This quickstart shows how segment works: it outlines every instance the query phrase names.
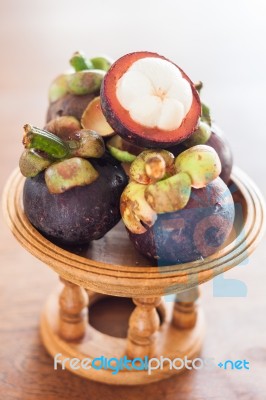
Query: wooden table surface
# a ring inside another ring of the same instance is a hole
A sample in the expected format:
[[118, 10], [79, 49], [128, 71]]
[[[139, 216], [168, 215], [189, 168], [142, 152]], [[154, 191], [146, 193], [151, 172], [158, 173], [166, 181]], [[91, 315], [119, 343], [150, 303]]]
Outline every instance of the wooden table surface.
[[[264, 0], [248, 0], [240, 3], [227, 0], [221, 2], [189, 0], [184, 3], [178, 0], [123, 2], [119, 0], [97, 2], [77, 0], [71, 4], [65, 1], [1, 0], [0, 43], [1, 52], [0, 75], [1, 167], [0, 171], [1, 191], [10, 173], [16, 167], [21, 150], [22, 125], [28, 122], [42, 126], [47, 105], [47, 88], [52, 78], [67, 67], [67, 60], [74, 50], [83, 49], [91, 55], [106, 53], [116, 57], [131, 51], [144, 49], [156, 51], [176, 61], [195, 80], [202, 79], [205, 83], [204, 95], [212, 107], [217, 122], [223, 127], [232, 146], [237, 164], [245, 170], [266, 194], [265, 165], [265, 82], [266, 56], [262, 39], [266, 36]], [[65, 371], [54, 371], [52, 360], [43, 348], [39, 333], [39, 316], [46, 298], [56, 284], [58, 278], [48, 268], [25, 251], [12, 236], [1, 217], [0, 249], [0, 399], [11, 400], [104, 399], [129, 400], [133, 399], [202, 400], [266, 400], [266, 299], [265, 292], [266, 272], [265, 247], [263, 243], [246, 263], [228, 272], [222, 281], [210, 282], [202, 286], [202, 303], [206, 313], [207, 331], [202, 356], [222, 361], [228, 359], [247, 359], [252, 369], [248, 371], [201, 370], [144, 387], [113, 387], [83, 380]], [[222, 284], [228, 289], [227, 297], [218, 297], [216, 288]], [[230, 292], [231, 279], [242, 280], [237, 286], [242, 290]]]

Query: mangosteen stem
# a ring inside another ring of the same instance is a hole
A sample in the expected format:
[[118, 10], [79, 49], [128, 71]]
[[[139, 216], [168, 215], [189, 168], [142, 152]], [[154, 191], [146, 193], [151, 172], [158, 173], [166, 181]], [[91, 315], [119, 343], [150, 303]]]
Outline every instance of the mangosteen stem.
[[197, 81], [199, 82], [195, 83], [195, 87], [196, 89], [200, 94], [200, 92], [203, 87], [203, 82], [201, 81]]
[[202, 103], [202, 112], [201, 119], [202, 121], [207, 123], [210, 127], [212, 125], [212, 121], [210, 111], [210, 109], [206, 104]]
[[71, 66], [75, 69], [76, 72], [84, 70], [92, 69], [93, 67], [93, 65], [91, 61], [84, 56], [85, 55], [81, 53], [77, 51], [77, 52], [74, 53], [69, 62], [70, 62]]
[[186, 147], [191, 147], [196, 145], [203, 144], [207, 143], [210, 138], [212, 134], [212, 133], [210, 125], [206, 122], [200, 121], [198, 128], [193, 133], [190, 137], [190, 138], [183, 142]]

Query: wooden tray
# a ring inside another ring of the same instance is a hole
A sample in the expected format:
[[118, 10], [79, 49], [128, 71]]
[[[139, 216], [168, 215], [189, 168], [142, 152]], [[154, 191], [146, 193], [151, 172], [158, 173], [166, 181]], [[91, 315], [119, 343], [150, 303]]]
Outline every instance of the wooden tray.
[[26, 249], [53, 269], [62, 277], [87, 289], [101, 293], [126, 297], [157, 296], [180, 292], [202, 283], [237, 265], [251, 254], [260, 240], [264, 231], [265, 223], [264, 202], [258, 189], [245, 173], [238, 168], [234, 168], [231, 186], [236, 207], [236, 215], [233, 232], [225, 245], [213, 255], [202, 260], [171, 266], [158, 267], [152, 265], [143, 257], [136, 252], [128, 238], [121, 222], [102, 239], [93, 242], [89, 247], [79, 254], [61, 248], [53, 244], [42, 236], [30, 223], [24, 214], [21, 199], [24, 179], [16, 169], [9, 179], [5, 188], [3, 198], [3, 209], [10, 228], [16, 238]]

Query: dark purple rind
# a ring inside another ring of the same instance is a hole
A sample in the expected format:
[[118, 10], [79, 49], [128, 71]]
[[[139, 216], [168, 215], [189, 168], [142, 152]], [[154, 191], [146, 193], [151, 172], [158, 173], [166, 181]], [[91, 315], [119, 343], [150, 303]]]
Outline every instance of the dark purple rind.
[[118, 223], [121, 217], [119, 208], [120, 198], [121, 194], [127, 183], [127, 178], [120, 164], [108, 157], [108, 159], [90, 160], [94, 167], [99, 173], [98, 179], [89, 185], [81, 187], [76, 187], [61, 194], [50, 194], [47, 188], [44, 178], [44, 172], [33, 178], [27, 178], [24, 187], [23, 196], [24, 210], [26, 215], [32, 224], [38, 230], [52, 241], [64, 245], [69, 245], [73, 246], [89, 243], [90, 241], [99, 239], [103, 236]]
[[53, 119], [60, 116], [67, 115], [76, 117], [80, 121], [83, 113], [88, 105], [95, 97], [99, 95], [99, 93], [94, 93], [96, 94], [78, 95], [68, 94], [57, 100], [49, 105], [46, 118], [46, 123]]
[[205, 188], [201, 189], [193, 189], [190, 200], [185, 208], [177, 212], [158, 215], [158, 218], [155, 224], [143, 234], [140, 235], [129, 232], [129, 237], [138, 251], [159, 265], [184, 263], [196, 260], [202, 257], [206, 257], [216, 252], [225, 241], [230, 233], [232, 228], [235, 214], [233, 199], [229, 190], [223, 181], [219, 177]]
[[169, 151], [176, 157], [184, 151], [188, 149], [188, 147], [183, 144], [183, 142], [177, 145], [173, 146], [172, 145], [169, 149], [168, 147], [168, 151]]
[[230, 177], [232, 171], [233, 163], [233, 155], [229, 144], [227, 140], [214, 132], [212, 132], [212, 134], [209, 139], [205, 144], [215, 149], [220, 159], [222, 167], [222, 172], [221, 170], [220, 178], [227, 184], [229, 183]]

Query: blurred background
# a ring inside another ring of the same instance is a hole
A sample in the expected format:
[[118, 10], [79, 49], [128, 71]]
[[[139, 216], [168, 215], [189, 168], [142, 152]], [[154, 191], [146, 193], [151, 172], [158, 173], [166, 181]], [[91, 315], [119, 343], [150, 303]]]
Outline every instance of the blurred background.
[[[247, 172], [259, 186], [262, 192], [266, 195], [266, 136], [265, 129], [266, 107], [265, 95], [266, 91], [266, 4], [264, 0], [224, 0], [220, 2], [211, 0], [136, 0], [132, 1], [112, 0], [56, 0], [35, 1], [31, 0], [0, 0], [0, 108], [1, 138], [0, 153], [1, 167], [0, 171], [1, 191], [9, 175], [16, 166], [21, 152], [22, 127], [26, 123], [42, 126], [45, 120], [48, 86], [53, 78], [68, 67], [68, 60], [74, 51], [83, 50], [90, 57], [106, 53], [115, 59], [126, 53], [141, 50], [155, 51], [174, 61], [195, 81], [202, 80], [204, 84], [202, 97], [211, 109], [213, 118], [223, 130], [232, 147], [236, 164]], [[254, 367], [248, 376], [232, 375], [228, 378], [233, 389], [226, 397], [211, 397], [216, 387], [205, 388], [202, 399], [236, 398], [231, 393], [239, 394], [242, 387], [247, 396], [241, 399], [264, 399], [265, 392], [266, 330], [264, 320], [266, 304], [265, 295], [265, 252], [262, 245], [248, 263], [230, 271], [225, 277], [243, 281], [247, 291], [245, 297], [213, 298], [213, 282], [203, 285], [203, 302], [209, 320], [219, 310], [218, 318], [211, 325], [207, 338], [209, 356], [224, 356], [249, 357], [253, 362]], [[0, 248], [0, 286], [1, 320], [0, 333], [2, 337], [0, 348], [15, 346], [16, 337], [9, 334], [17, 329], [24, 329], [25, 323], [34, 333], [34, 341], [21, 343], [23, 355], [30, 357], [32, 346], [40, 346], [37, 338], [39, 313], [45, 299], [56, 282], [56, 276], [40, 262], [36, 260], [19, 246], [2, 220], [1, 215]], [[12, 375], [0, 376], [0, 393], [5, 384], [12, 382]], [[189, 392], [187, 399], [199, 399], [196, 393]], [[6, 358], [2, 356], [1, 362], [5, 365]], [[230, 335], [230, 342], [225, 338]], [[32, 287], [39, 288], [33, 292]]]
[[223, 129], [232, 145], [236, 163], [245, 169], [259, 184], [263, 184], [265, 170], [263, 140], [264, 136], [265, 99], [266, 81], [265, 77], [266, 63], [266, 53], [264, 41], [266, 30], [266, 5], [264, 0], [226, 0], [222, 2], [189, 0], [134, 0], [134, 2], [118, 0], [89, 0], [63, 1], [1, 0], [0, 6], [1, 64], [0, 86], [1, 92], [1, 121], [5, 128], [3, 135], [1, 160], [3, 164], [12, 158], [14, 167], [21, 149], [20, 142], [22, 125], [29, 121], [37, 125], [43, 125], [47, 104], [47, 89], [52, 79], [58, 74], [68, 68], [68, 59], [75, 50], [83, 50], [90, 56], [106, 53], [115, 59], [126, 53], [139, 50], [155, 51], [171, 59], [181, 66], [194, 81], [202, 80], [204, 84], [203, 97], [210, 106], [215, 120]]

